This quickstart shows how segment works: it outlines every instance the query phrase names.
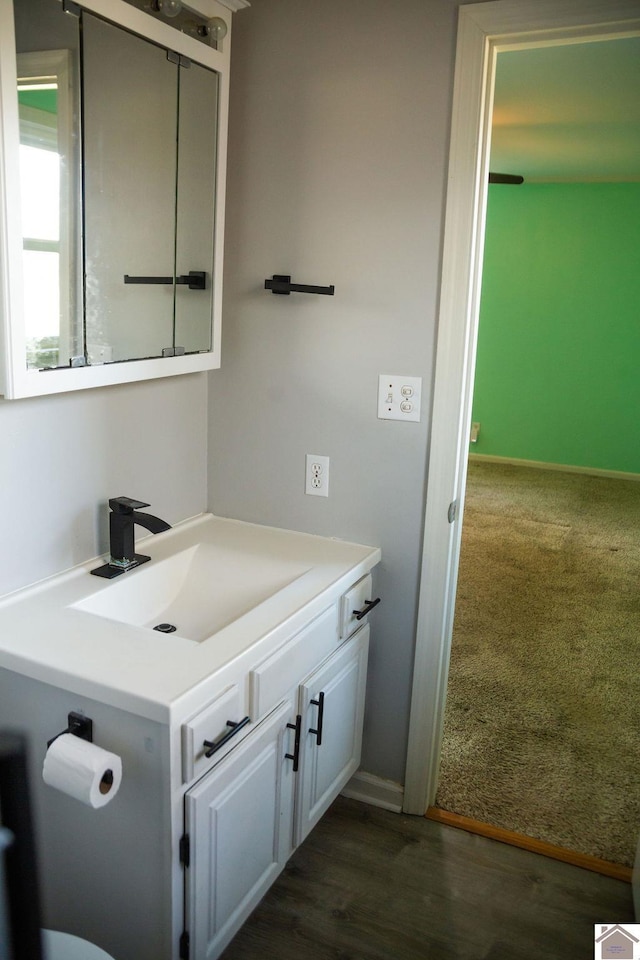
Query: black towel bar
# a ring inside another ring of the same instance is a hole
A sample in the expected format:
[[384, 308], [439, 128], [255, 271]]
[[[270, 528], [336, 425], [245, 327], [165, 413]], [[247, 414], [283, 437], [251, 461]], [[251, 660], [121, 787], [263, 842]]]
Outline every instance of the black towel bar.
[[335, 289], [333, 285], [327, 286], [308, 285], [292, 283], [290, 275], [273, 275], [273, 278], [265, 280], [265, 289], [271, 290], [273, 294], [288, 295], [293, 292], [327, 295], [333, 296]]

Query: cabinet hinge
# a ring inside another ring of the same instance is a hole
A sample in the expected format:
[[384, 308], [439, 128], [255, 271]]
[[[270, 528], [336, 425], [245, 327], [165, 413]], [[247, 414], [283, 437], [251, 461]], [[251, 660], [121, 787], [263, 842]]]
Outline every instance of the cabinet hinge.
[[184, 931], [180, 937], [179, 946], [179, 956], [180, 960], [189, 960], [190, 937], [188, 932]]
[[190, 838], [188, 834], [184, 834], [179, 841], [179, 853], [180, 863], [187, 868], [190, 866]]
[[167, 60], [170, 62], [188, 69], [191, 67], [191, 60], [187, 57], [176, 52], [171, 50], [167, 50]]

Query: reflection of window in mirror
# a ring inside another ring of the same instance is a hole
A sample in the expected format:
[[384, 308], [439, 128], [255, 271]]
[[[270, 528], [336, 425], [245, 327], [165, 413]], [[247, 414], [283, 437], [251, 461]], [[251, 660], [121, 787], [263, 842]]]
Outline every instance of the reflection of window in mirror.
[[76, 307], [76, 291], [78, 279], [75, 257], [77, 205], [75, 201], [70, 54], [66, 49], [18, 54], [18, 92], [20, 127], [20, 166], [23, 246], [24, 300], [28, 368], [68, 366], [71, 358], [83, 353], [81, 328]]

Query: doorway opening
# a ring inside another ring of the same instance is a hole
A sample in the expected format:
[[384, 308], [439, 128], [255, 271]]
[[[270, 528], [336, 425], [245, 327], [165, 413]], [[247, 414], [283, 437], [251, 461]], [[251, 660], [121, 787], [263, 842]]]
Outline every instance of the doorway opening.
[[506, 0], [502, 3], [461, 7], [455, 84], [450, 166], [443, 263], [440, 322], [428, 488], [425, 515], [425, 538], [404, 808], [408, 813], [421, 813], [432, 804], [436, 794], [449, 663], [465, 489], [482, 262], [493, 86], [496, 58], [500, 51], [552, 43], [565, 43], [637, 35], [640, 27], [640, 8], [636, 2], [604, 3], [586, 0], [571, 12], [543, 9], [537, 3]]
[[[640, 350], [636, 311], [640, 290], [635, 263], [640, 240], [640, 110], [640, 37], [502, 52], [497, 55], [490, 169], [525, 172], [524, 184], [489, 186], [472, 421], [472, 435], [440, 775], [435, 807], [631, 868], [640, 814], [639, 786], [634, 759], [640, 709], [628, 664], [639, 656], [640, 612], [635, 601], [639, 565], [640, 453], [631, 442], [640, 395], [634, 358]], [[593, 77], [607, 78], [594, 92]]]

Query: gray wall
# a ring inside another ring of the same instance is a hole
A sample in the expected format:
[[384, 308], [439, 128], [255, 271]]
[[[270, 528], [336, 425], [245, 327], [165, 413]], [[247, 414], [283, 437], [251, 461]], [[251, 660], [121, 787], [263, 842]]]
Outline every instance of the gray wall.
[[172, 523], [206, 509], [206, 373], [29, 400], [0, 401], [0, 510], [2, 515], [0, 550], [0, 595], [79, 563], [108, 550], [107, 498], [124, 494], [152, 503], [152, 511]]
[[[0, 403], [2, 530], [0, 550], [0, 595], [106, 551], [106, 498], [122, 493], [150, 501], [153, 511], [173, 523], [208, 507], [219, 514], [380, 545], [384, 553], [376, 587], [384, 600], [374, 620], [363, 768], [382, 777], [403, 781], [414, 639], [454, 53], [457, 0], [406, 0], [394, 5], [375, 0], [256, 0], [234, 18], [223, 367], [209, 376], [209, 433], [207, 438], [207, 375], [184, 377], [38, 399]], [[376, 420], [378, 373], [410, 374], [424, 377], [421, 424]], [[276, 297], [262, 289], [264, 278], [282, 272], [301, 282], [336, 284], [336, 297]], [[303, 495], [305, 452], [331, 456], [330, 498]]]
[[[430, 411], [457, 9], [456, 0], [405, 0], [393, 5], [381, 0], [256, 0], [234, 17], [222, 369], [210, 376], [209, 506], [218, 514], [379, 545], [384, 553], [376, 584], [383, 602], [374, 615], [363, 764], [366, 771], [396, 781], [404, 780]], [[417, 424], [377, 420], [378, 373], [423, 376], [422, 422]], [[298, 283], [336, 284], [335, 298], [298, 295], [279, 297], [263, 290], [263, 280], [275, 273], [290, 273]], [[304, 457], [307, 452], [331, 456], [330, 497], [323, 499], [304, 495]]]

